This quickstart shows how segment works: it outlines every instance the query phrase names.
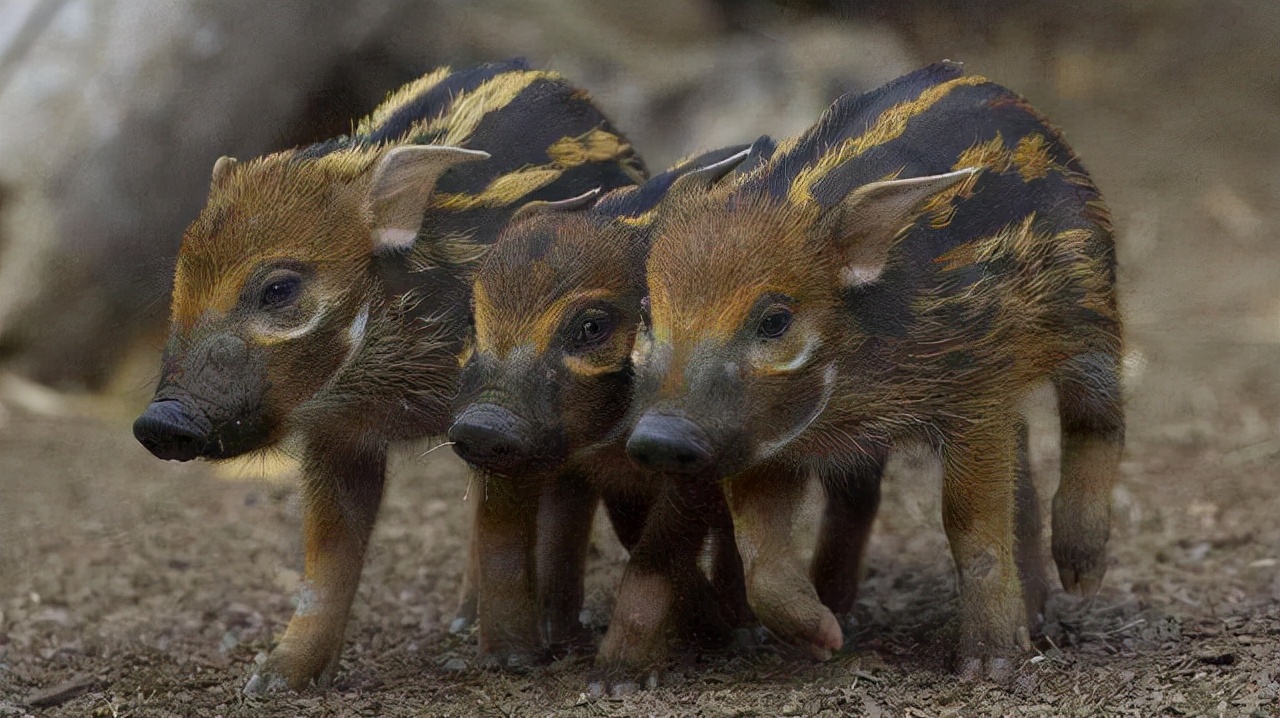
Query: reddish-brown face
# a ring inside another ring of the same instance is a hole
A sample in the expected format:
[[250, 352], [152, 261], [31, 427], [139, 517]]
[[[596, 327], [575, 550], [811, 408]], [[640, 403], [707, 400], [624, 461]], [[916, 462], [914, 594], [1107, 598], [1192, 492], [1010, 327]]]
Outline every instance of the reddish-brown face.
[[670, 471], [724, 475], [781, 448], [822, 409], [834, 380], [831, 353], [839, 338], [838, 301], [839, 273], [830, 256], [832, 246], [814, 233], [815, 211], [764, 200], [739, 203], [728, 213], [724, 194], [715, 191], [704, 196], [684, 198], [662, 212], [648, 266], [651, 325], [637, 347], [636, 427], [627, 446], [633, 458], [644, 465]]
[[448, 435], [459, 455], [474, 465], [500, 472], [556, 464], [578, 449], [606, 438], [617, 426], [626, 409], [631, 376], [630, 354], [640, 313], [643, 290], [643, 244], [607, 218], [593, 217], [588, 212], [548, 212], [518, 221], [508, 228], [485, 260], [474, 285], [475, 332], [470, 352], [465, 355], [455, 422]]
[[322, 386], [361, 338], [369, 308], [360, 305], [370, 253], [370, 226], [359, 189], [320, 168], [276, 157], [248, 164], [215, 181], [208, 205], [188, 230], [179, 255], [172, 304], [171, 330], [155, 400], [135, 425], [135, 432], [146, 447], [162, 459], [228, 458], [272, 444], [286, 434], [288, 413]]
[[819, 419], [832, 400], [843, 357], [853, 356], [862, 340], [844, 306], [845, 290], [878, 282], [894, 240], [931, 198], [972, 178], [971, 169], [941, 175], [878, 181], [858, 187], [837, 203], [823, 208], [806, 192], [781, 198], [747, 181], [680, 193], [673, 189], [658, 213], [655, 241], [647, 266], [653, 324], [638, 346], [634, 428], [627, 444], [631, 458], [644, 466], [669, 471], [726, 476], [787, 449]]
[[337, 370], [360, 350], [375, 318], [369, 315], [376, 297], [370, 267], [375, 248], [407, 249], [414, 243], [438, 177], [453, 165], [486, 159], [487, 153], [449, 146], [407, 145], [387, 149], [358, 147], [310, 160], [288, 152], [237, 165], [225, 157], [215, 165], [210, 201], [185, 236], [178, 260], [172, 304], [171, 332], [156, 398], [134, 425], [135, 436], [153, 453], [164, 459], [225, 458], [268, 446], [288, 434], [290, 414], [329, 382]]

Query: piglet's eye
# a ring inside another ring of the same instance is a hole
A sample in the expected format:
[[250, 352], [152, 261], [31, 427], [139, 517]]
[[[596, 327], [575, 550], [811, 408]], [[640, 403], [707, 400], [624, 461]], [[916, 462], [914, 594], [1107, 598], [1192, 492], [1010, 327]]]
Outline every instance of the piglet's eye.
[[574, 350], [588, 349], [603, 343], [612, 334], [614, 327], [613, 319], [607, 314], [602, 312], [591, 312], [580, 318], [573, 342]]
[[776, 307], [771, 309], [761, 318], [757, 331], [759, 337], [769, 339], [777, 339], [784, 335], [791, 326], [793, 317], [791, 310], [785, 307]]
[[263, 287], [260, 300], [260, 306], [264, 309], [278, 309], [286, 307], [294, 303], [299, 296], [302, 285], [302, 278], [295, 273], [290, 272], [271, 277]]

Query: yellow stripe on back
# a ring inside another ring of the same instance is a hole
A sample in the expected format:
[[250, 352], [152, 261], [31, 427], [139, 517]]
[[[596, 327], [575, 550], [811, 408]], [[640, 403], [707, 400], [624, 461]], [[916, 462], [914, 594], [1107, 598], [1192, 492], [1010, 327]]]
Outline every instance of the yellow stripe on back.
[[956, 170], [973, 167], [981, 167], [1000, 173], [1005, 173], [1016, 169], [1024, 182], [1044, 178], [1052, 172], [1068, 173], [1066, 168], [1055, 161], [1050, 153], [1050, 143], [1042, 133], [1031, 133], [1021, 138], [1013, 149], [1007, 147], [1001, 133], [990, 140], [976, 143], [962, 153], [951, 169]]
[[981, 84], [988, 81], [977, 74], [958, 78], [929, 88], [914, 99], [897, 104], [885, 110], [869, 128], [860, 135], [847, 139], [824, 155], [814, 164], [801, 170], [793, 182], [788, 193], [788, 200], [797, 204], [815, 203], [811, 187], [836, 168], [870, 150], [900, 137], [905, 131], [910, 120], [926, 111], [956, 88]]
[[468, 139], [485, 116], [508, 105], [524, 90], [539, 79], [554, 80], [559, 78], [558, 74], [545, 71], [521, 71], [500, 74], [468, 92], [461, 93], [454, 101], [445, 115], [426, 123], [420, 131], [416, 126], [413, 134], [444, 132], [439, 144], [459, 146]]
[[568, 168], [595, 161], [603, 161], [615, 158], [629, 149], [628, 143], [616, 135], [601, 129], [595, 128], [581, 136], [574, 138], [566, 137], [556, 141], [547, 150], [547, 154], [555, 165]]
[[1034, 133], [1020, 139], [1013, 153], [1013, 160], [1024, 182], [1029, 182], [1047, 176], [1050, 171], [1061, 170], [1061, 166], [1054, 162], [1049, 152], [1049, 145], [1042, 134]]
[[512, 204], [529, 194], [558, 180], [566, 170], [588, 163], [613, 159], [629, 150], [629, 144], [620, 137], [601, 129], [594, 129], [579, 137], [566, 137], [556, 141], [548, 149], [548, 155], [552, 160], [549, 164], [525, 167], [495, 178], [479, 194], [443, 193], [433, 196], [431, 207], [449, 211], [463, 211], [483, 207], [500, 207]]
[[627, 226], [636, 227], [642, 227], [651, 224], [656, 216], [656, 208], [647, 211], [639, 215], [631, 216], [621, 216], [617, 217], [617, 221]]
[[355, 134], [364, 135], [372, 133], [403, 107], [431, 89], [452, 72], [451, 67], [445, 66], [439, 68], [408, 84], [395, 91], [368, 116], [362, 119], [357, 126]]
[[499, 207], [513, 204], [521, 198], [557, 180], [563, 172], [559, 167], [543, 165], [522, 169], [494, 178], [482, 192], [473, 195], [461, 193], [440, 193], [432, 197], [430, 204], [432, 208], [450, 211], [463, 211], [483, 207]]

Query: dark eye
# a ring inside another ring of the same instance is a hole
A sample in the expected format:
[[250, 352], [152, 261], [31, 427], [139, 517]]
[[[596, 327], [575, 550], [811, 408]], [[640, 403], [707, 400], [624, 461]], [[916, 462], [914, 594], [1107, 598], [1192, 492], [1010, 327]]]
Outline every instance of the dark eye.
[[595, 346], [606, 340], [612, 333], [614, 326], [612, 318], [608, 315], [601, 312], [591, 312], [581, 318], [573, 343], [575, 349], [582, 349]]
[[792, 322], [793, 316], [791, 310], [784, 307], [776, 307], [768, 311], [760, 321], [757, 332], [760, 337], [770, 339], [775, 339], [784, 335], [788, 330]]
[[264, 286], [261, 295], [260, 306], [265, 309], [276, 309], [284, 307], [292, 303], [299, 295], [302, 283], [301, 277], [295, 274], [287, 274], [271, 278]]

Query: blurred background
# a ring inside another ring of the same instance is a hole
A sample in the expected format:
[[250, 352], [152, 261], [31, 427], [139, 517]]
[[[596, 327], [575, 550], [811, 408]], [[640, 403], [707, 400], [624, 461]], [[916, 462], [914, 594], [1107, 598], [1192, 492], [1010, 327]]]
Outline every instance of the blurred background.
[[[0, 295], [0, 363], [23, 377], [66, 390], [126, 390], [112, 381], [130, 351], [153, 346], [167, 307], [169, 276], [182, 231], [203, 203], [211, 163], [222, 154], [243, 158], [339, 135], [397, 86], [440, 64], [459, 66], [518, 55], [560, 71], [590, 90], [656, 169], [694, 150], [801, 131], [841, 92], [869, 89], [925, 63], [949, 57], [1026, 94], [1064, 128], [1113, 200], [1122, 229], [1138, 228], [1140, 251], [1153, 250], [1162, 225], [1183, 226], [1179, 211], [1221, 223], [1232, 241], [1246, 241], [1259, 231], [1261, 203], [1275, 194], [1274, 172], [1260, 185], [1242, 178], [1238, 162], [1274, 158], [1275, 56], [1276, 9], [1272, 3], [1101, 1], [1046, 5], [1015, 0], [845, 1], [655, 0], [642, 3], [571, 0], [519, 1], [325, 0], [261, 3], [254, 0], [8, 0], [0, 6]], [[1189, 204], [1153, 183], [1175, 179], [1199, 192]]]
[[[206, 467], [161, 465], [132, 442], [127, 424], [151, 393], [163, 341], [172, 267], [183, 229], [204, 203], [210, 169], [220, 154], [245, 158], [342, 134], [395, 87], [438, 65], [462, 66], [520, 55], [587, 88], [655, 171], [691, 152], [771, 134], [780, 139], [806, 128], [842, 92], [867, 90], [929, 62], [950, 58], [1027, 96], [1063, 130], [1107, 197], [1116, 221], [1129, 346], [1130, 444], [1117, 501], [1115, 565], [1108, 579], [1115, 624], [1060, 629], [1097, 654], [1076, 652], [1041, 682], [1063, 689], [1112, 681], [1136, 705], [1162, 711], [1176, 691], [1195, 705], [1274, 706], [1277, 662], [1249, 657], [1280, 642], [1280, 497], [1280, 247], [1274, 230], [1280, 211], [1280, 3], [1242, 0], [645, 0], [0, 0], [0, 714], [62, 681], [81, 682], [48, 702], [80, 716], [93, 699], [118, 708], [131, 690], [209, 691], [211, 711], [232, 699], [239, 675], [289, 617], [288, 592], [298, 581], [297, 517], [289, 483], [221, 482]], [[404, 676], [445, 671], [442, 656], [470, 656], [440, 632], [456, 587], [465, 528], [463, 472], [439, 451], [426, 461], [409, 452], [400, 460], [357, 610], [347, 684], [367, 693]], [[928, 678], [933, 649], [913, 659], [930, 602], [952, 590], [932, 468], [908, 457], [893, 468], [862, 609], [874, 635], [890, 636], [849, 660], [887, 660], [899, 682], [940, 700]], [[1231, 638], [1234, 654], [1203, 695], [1178, 683], [1173, 657]], [[1151, 654], [1156, 685], [1116, 678], [1107, 656]], [[621, 555], [602, 548], [595, 610], [603, 617]], [[1041, 474], [1056, 475], [1056, 439], [1046, 430], [1036, 449]], [[776, 688], [755, 707], [769, 713], [791, 698]], [[137, 667], [157, 656], [155, 675], [130, 684]], [[516, 694], [553, 688], [514, 683]]]

